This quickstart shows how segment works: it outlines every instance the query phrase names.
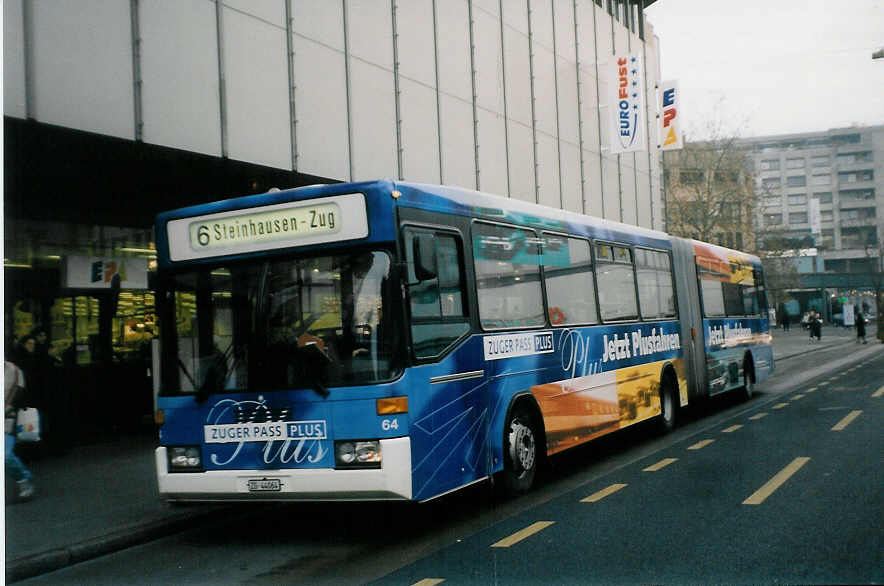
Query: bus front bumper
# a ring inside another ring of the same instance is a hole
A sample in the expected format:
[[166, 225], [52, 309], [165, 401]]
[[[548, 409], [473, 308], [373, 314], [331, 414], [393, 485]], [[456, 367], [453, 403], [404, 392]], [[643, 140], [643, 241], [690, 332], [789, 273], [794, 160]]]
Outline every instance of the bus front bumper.
[[[160, 446], [154, 451], [159, 494], [170, 501], [260, 501], [265, 500], [284, 501], [411, 500], [412, 494], [410, 439], [405, 437], [381, 440], [382, 465], [380, 469], [339, 470], [335, 469], [219, 470], [199, 472], [169, 472], [166, 446]], [[255, 490], [255, 481], [270, 480], [270, 490], [267, 483], [259, 483], [265, 490]]]

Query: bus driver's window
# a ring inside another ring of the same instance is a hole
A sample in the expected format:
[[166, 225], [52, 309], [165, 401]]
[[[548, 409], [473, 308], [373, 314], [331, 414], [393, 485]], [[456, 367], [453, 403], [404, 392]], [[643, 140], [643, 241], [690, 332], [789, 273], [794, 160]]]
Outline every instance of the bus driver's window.
[[[415, 358], [426, 359], [441, 355], [452, 343], [468, 332], [470, 328], [463, 291], [463, 266], [461, 250], [458, 239], [453, 235], [409, 228], [404, 233], [408, 270], [407, 274], [413, 350]], [[435, 267], [433, 272], [425, 267]]]

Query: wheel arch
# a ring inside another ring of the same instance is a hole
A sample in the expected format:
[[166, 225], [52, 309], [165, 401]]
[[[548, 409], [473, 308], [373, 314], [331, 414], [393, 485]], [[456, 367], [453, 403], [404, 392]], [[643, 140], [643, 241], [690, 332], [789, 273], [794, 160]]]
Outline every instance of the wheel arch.
[[671, 361], [667, 360], [661, 368], [660, 375], [660, 391], [662, 391], [664, 384], [672, 384], [678, 401], [678, 406], [683, 406], [681, 403], [681, 389], [676, 369], [674, 363]]
[[498, 470], [503, 468], [503, 453], [506, 443], [507, 423], [515, 410], [524, 408], [531, 413], [538, 430], [538, 436], [537, 440], [539, 445], [538, 456], [541, 462], [545, 461], [547, 456], [547, 445], [545, 424], [541, 409], [534, 395], [529, 391], [525, 390], [516, 393], [510, 398], [509, 403], [503, 417], [495, 427], [496, 440], [495, 444], [500, 446], [499, 458], [497, 456], [498, 464], [494, 468]]
[[747, 349], [745, 353], [744, 353], [742, 365], [743, 373], [749, 377], [750, 381], [754, 384], [756, 383], [755, 363], [755, 359], [753, 354], [752, 349]]

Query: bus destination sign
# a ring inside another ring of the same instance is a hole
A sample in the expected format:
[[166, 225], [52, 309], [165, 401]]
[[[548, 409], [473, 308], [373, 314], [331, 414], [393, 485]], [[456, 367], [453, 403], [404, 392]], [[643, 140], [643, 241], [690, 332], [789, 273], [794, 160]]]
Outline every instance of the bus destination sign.
[[190, 245], [195, 250], [213, 247], [224, 247], [239, 244], [270, 241], [278, 239], [298, 238], [321, 234], [333, 234], [339, 231], [341, 214], [338, 205], [333, 203], [314, 205], [267, 212], [250, 213], [224, 218], [197, 221], [190, 224]]
[[175, 261], [322, 243], [360, 238], [368, 235], [367, 217], [364, 196], [359, 193], [326, 198], [293, 202], [243, 210], [237, 210], [170, 221], [167, 225], [169, 240], [170, 258]]

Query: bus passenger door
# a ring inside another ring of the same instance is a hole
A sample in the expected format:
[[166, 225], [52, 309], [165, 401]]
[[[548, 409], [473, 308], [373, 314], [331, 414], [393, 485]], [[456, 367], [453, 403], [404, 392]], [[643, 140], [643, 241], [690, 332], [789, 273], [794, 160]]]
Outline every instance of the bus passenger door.
[[406, 276], [412, 367], [408, 369], [406, 383], [409, 390], [410, 433], [412, 445], [413, 498], [423, 500], [469, 483], [488, 474], [485, 440], [488, 421], [487, 388], [484, 384], [481, 343], [479, 339], [471, 339], [462, 241], [458, 233], [407, 226], [403, 232], [406, 263]]

